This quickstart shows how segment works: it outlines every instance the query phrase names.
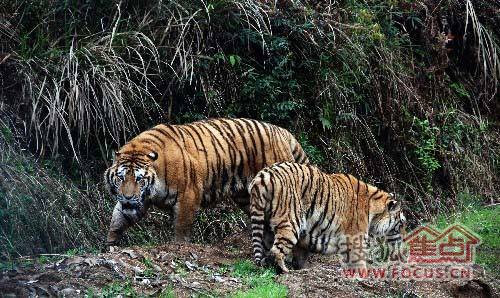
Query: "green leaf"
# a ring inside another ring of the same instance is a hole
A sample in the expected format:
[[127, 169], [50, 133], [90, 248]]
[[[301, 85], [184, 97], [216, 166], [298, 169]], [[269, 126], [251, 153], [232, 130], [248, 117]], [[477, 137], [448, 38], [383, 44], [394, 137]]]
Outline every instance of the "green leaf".
[[320, 120], [324, 130], [328, 130], [332, 128], [332, 125], [330, 120], [326, 118], [322, 117], [320, 117]]
[[234, 66], [240, 63], [241, 61], [241, 57], [237, 55], [231, 55], [227, 56], [229, 57], [229, 63], [232, 65], [230, 66]]
[[233, 66], [236, 64], [236, 57], [234, 55], [230, 55], [229, 57], [229, 61], [232, 67]]

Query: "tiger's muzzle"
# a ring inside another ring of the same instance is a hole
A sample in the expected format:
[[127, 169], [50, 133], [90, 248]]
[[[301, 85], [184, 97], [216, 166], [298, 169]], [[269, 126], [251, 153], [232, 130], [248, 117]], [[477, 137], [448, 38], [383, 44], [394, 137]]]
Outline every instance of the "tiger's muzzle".
[[142, 210], [144, 206], [144, 198], [133, 196], [128, 197], [123, 195], [117, 195], [117, 200], [121, 203], [122, 207], [122, 209], [131, 209], [139, 211], [143, 211]]

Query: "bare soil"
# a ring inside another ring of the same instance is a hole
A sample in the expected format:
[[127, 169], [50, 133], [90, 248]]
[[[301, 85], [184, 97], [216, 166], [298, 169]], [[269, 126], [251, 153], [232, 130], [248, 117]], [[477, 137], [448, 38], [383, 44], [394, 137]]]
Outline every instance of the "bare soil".
[[[56, 255], [53, 261], [43, 265], [39, 263], [15, 267], [0, 273], [0, 297], [82, 297], [89, 293], [99, 294], [111, 284], [128, 284], [137, 294], [157, 296], [167, 288], [172, 289], [177, 297], [206, 296], [226, 296], [231, 293], [249, 287], [241, 280], [231, 276], [230, 272], [224, 269], [238, 260], [251, 259], [250, 237], [245, 232], [227, 238], [219, 244], [209, 245], [186, 243], [173, 243], [152, 247], [126, 247], [116, 248], [113, 252], [72, 256]], [[472, 281], [450, 281], [446, 282], [428, 281], [412, 282], [392, 281], [356, 280], [343, 277], [339, 262], [335, 257], [313, 256], [305, 269], [293, 271], [287, 274], [277, 276], [276, 281], [287, 286], [290, 297], [443, 297], [498, 297], [498, 281], [484, 274]]]

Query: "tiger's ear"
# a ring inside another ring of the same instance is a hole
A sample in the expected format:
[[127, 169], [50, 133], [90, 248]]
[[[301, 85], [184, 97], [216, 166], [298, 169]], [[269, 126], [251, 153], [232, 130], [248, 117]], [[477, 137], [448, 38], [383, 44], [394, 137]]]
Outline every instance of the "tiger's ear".
[[148, 154], [146, 155], [153, 161], [155, 161], [158, 157], [158, 153], [153, 151]]
[[389, 200], [387, 203], [387, 210], [391, 213], [395, 213], [400, 211], [401, 207], [401, 203], [399, 201], [393, 200]]

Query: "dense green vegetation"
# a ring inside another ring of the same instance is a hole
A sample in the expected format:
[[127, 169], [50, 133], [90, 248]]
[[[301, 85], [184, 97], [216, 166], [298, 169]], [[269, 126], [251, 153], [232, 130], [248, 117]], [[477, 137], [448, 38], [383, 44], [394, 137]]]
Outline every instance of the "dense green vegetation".
[[[174, 1], [141, 1], [16, 0], [3, 2], [0, 17], [0, 249], [4, 258], [43, 252], [63, 251], [76, 247], [99, 247], [104, 237], [113, 203], [103, 190], [101, 176], [114, 149], [138, 132], [160, 122], [183, 123], [208, 117], [228, 116], [261, 119], [283, 126], [295, 133], [313, 161], [325, 170], [352, 173], [371, 183], [398, 194], [413, 225], [463, 208], [462, 198], [473, 198], [478, 207], [498, 201], [500, 161], [499, 110], [498, 81], [500, 74], [498, 5], [491, 1], [449, 0], [360, 0], [283, 2], [246, 0]], [[169, 215], [158, 211], [128, 234], [128, 243], [149, 243], [170, 239]], [[240, 220], [227, 215], [221, 228], [199, 231], [199, 239], [211, 238], [233, 228]], [[214, 212], [200, 215], [200, 221], [208, 222]]]

